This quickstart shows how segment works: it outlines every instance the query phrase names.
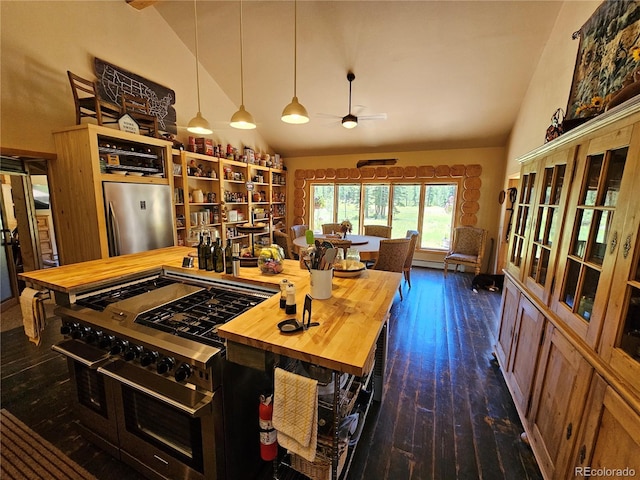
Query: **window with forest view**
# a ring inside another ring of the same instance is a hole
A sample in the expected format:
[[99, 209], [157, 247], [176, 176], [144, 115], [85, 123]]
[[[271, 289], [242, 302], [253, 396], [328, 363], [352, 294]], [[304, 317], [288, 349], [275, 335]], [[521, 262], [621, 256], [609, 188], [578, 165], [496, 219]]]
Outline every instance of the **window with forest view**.
[[405, 237], [407, 230], [417, 230], [421, 233], [418, 248], [433, 250], [448, 250], [454, 224], [454, 216], [458, 184], [454, 183], [336, 183], [311, 184], [310, 193], [313, 199], [313, 209], [310, 228], [316, 232], [321, 232], [323, 223], [340, 223], [345, 220], [349, 220], [353, 226], [353, 234], [363, 234], [364, 225], [391, 225], [393, 238]]

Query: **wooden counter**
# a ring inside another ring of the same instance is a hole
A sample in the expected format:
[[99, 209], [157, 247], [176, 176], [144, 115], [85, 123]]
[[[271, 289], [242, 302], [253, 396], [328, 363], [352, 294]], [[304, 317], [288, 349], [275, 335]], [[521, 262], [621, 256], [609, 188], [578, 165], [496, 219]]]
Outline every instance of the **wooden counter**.
[[[358, 278], [333, 278], [332, 298], [324, 300], [314, 300], [312, 306], [312, 319], [321, 325], [293, 334], [281, 334], [276, 325], [282, 320], [289, 317], [279, 307], [279, 293], [219, 328], [218, 333], [229, 342], [313, 363], [328, 368], [357, 375], [368, 373], [373, 365], [376, 342], [387, 317], [401, 280], [401, 274], [378, 271], [366, 271]], [[170, 247], [142, 253], [115, 257], [29, 272], [19, 275], [27, 282], [68, 295], [71, 300], [75, 294], [118, 280], [124, 281], [146, 272], [174, 271], [204, 278], [222, 279], [276, 286], [284, 277], [296, 285], [297, 318], [301, 320], [305, 294], [309, 293], [309, 271], [300, 269], [298, 261], [286, 260], [283, 273], [273, 276], [263, 275], [257, 267], [242, 267], [239, 278], [200, 270], [182, 268], [182, 258], [195, 250], [188, 247]]]

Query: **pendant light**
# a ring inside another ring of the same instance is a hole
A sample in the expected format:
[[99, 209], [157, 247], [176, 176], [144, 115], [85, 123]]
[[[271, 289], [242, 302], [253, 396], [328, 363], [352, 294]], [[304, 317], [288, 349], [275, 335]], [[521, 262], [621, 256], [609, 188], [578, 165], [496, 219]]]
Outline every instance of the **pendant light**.
[[209, 123], [201, 114], [200, 101], [199, 65], [198, 44], [197, 13], [196, 4], [197, 0], [194, 0], [195, 37], [196, 77], [197, 88], [198, 110], [196, 116], [189, 121], [187, 128], [189, 132], [197, 134], [209, 134], [213, 133]]
[[304, 106], [299, 103], [296, 93], [297, 83], [297, 1], [294, 1], [294, 95], [291, 103], [286, 106], [282, 113], [282, 121], [293, 124], [301, 124], [306, 123], [310, 120], [308, 114]]
[[243, 32], [242, 23], [243, 25], [242, 16], [242, 0], [240, 0], [240, 56], [241, 90], [241, 104], [239, 109], [232, 117], [230, 123], [231, 127], [239, 129], [256, 129], [256, 124], [251, 114], [245, 110], [244, 101], [244, 91], [243, 68]]

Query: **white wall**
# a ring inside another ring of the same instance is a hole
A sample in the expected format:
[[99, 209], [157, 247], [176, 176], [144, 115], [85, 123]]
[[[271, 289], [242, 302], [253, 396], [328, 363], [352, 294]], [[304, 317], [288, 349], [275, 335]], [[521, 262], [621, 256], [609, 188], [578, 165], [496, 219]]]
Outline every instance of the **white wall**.
[[[67, 69], [85, 78], [94, 78], [93, 59], [98, 57], [174, 90], [176, 95], [177, 124], [185, 126], [197, 111], [197, 103], [194, 56], [178, 38], [154, 8], [138, 10], [126, 4], [124, 0], [104, 0], [96, 1], [77, 0], [73, 1], [0, 1], [1, 90], [0, 99], [0, 140], [3, 147], [45, 152], [55, 152], [51, 131], [75, 124], [75, 117], [72, 95], [66, 73]], [[200, 72], [202, 114], [214, 125], [227, 123], [237, 108], [202, 68]], [[210, 137], [222, 144], [230, 143], [240, 148], [245, 144], [262, 151], [271, 151], [258, 132], [225, 128], [215, 131]], [[178, 134], [184, 140], [188, 134], [184, 128]]]
[[517, 158], [543, 144], [546, 131], [551, 122], [551, 117], [558, 107], [566, 110], [571, 87], [574, 68], [579, 44], [579, 40], [572, 40], [572, 33], [579, 30], [600, 5], [600, 1], [566, 1], [563, 5], [525, 96], [507, 146], [507, 164], [506, 177], [518, 176], [520, 168]]

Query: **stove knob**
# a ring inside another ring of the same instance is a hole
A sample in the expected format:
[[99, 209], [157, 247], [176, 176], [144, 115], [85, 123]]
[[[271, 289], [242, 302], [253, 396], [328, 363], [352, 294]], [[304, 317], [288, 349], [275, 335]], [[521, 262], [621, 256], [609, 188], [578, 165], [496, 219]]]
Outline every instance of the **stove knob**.
[[73, 331], [80, 327], [78, 323], [70, 322], [66, 322], [62, 324], [60, 329], [60, 333], [64, 335], [68, 335]]
[[111, 355], [115, 355], [119, 354], [123, 352], [127, 349], [128, 345], [128, 341], [120, 339], [117, 339], [113, 344], [111, 347], [110, 352]]
[[158, 357], [158, 353], [154, 351], [148, 350], [146, 350], [142, 355], [140, 361], [141, 365], [146, 367], [155, 362]]
[[111, 335], [107, 335], [103, 334], [101, 338], [99, 339], [98, 344], [99, 347], [105, 349], [110, 348], [112, 344], [115, 340], [115, 336]]
[[158, 361], [156, 369], [157, 369], [157, 373], [161, 374], [165, 374], [172, 370], [175, 365], [175, 360], [171, 357], [163, 357], [162, 359]]
[[71, 333], [72, 338], [76, 339], [80, 339], [85, 337], [89, 332], [91, 328], [84, 326], [78, 326], [78, 327], [74, 329]]
[[143, 348], [142, 346], [132, 345], [125, 351], [124, 355], [124, 359], [125, 361], [129, 361], [133, 360], [141, 355]]
[[102, 331], [93, 329], [90, 329], [85, 338], [86, 342], [91, 344], [95, 343], [98, 344], [103, 335]]
[[182, 382], [186, 380], [191, 376], [192, 372], [192, 367], [188, 364], [183, 362], [180, 366], [179, 365], [174, 373], [174, 376], [177, 382]]

